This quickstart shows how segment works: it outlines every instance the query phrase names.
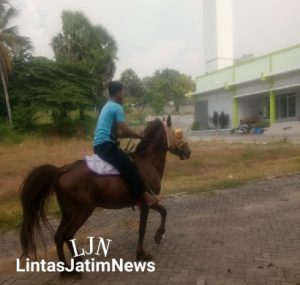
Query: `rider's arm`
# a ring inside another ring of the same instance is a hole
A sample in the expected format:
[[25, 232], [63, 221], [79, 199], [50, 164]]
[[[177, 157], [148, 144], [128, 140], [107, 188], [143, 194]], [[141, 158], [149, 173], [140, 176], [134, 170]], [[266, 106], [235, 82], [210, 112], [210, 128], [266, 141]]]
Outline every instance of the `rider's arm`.
[[142, 136], [142, 135], [136, 132], [129, 128], [125, 122], [120, 122], [118, 123], [119, 129], [122, 132], [118, 134], [119, 139], [120, 138], [141, 138]]

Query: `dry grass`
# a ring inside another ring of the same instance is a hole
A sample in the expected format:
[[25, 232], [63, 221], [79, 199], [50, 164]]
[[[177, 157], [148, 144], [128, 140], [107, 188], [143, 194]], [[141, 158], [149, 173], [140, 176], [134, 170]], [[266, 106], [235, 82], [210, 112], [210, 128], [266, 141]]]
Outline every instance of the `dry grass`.
[[288, 143], [275, 143], [263, 145], [261, 144], [230, 144], [217, 141], [205, 142], [192, 145], [192, 156], [190, 161], [178, 161], [176, 157], [169, 155], [165, 175], [166, 179], [164, 180], [163, 187], [165, 193], [170, 193], [186, 191], [201, 191], [234, 186], [250, 181], [284, 175], [295, 172], [300, 171], [300, 146]]
[[[181, 161], [173, 155], [168, 155], [168, 158], [163, 185], [163, 193], [167, 194], [185, 191], [201, 191], [238, 185], [245, 182], [300, 171], [300, 146], [287, 143], [276, 143], [264, 145], [244, 144], [228, 144], [220, 142], [206, 142], [192, 145], [192, 158], [188, 161]], [[87, 154], [92, 154], [91, 141], [80, 140], [52, 139], [28, 139], [20, 145], [0, 145], [0, 228], [15, 226], [19, 223], [21, 212], [18, 195], [18, 188], [23, 178], [31, 168], [46, 163], [51, 163], [58, 166], [83, 158]]]
[[75, 160], [83, 158], [87, 154], [91, 154], [92, 150], [90, 142], [82, 140], [68, 139], [51, 139], [28, 139], [24, 142], [18, 145], [0, 145], [0, 214], [0, 228], [4, 228], [7, 226], [18, 225], [20, 220], [21, 212], [19, 200], [19, 185], [26, 174], [34, 167], [46, 163], [50, 163], [58, 166], [69, 163]]

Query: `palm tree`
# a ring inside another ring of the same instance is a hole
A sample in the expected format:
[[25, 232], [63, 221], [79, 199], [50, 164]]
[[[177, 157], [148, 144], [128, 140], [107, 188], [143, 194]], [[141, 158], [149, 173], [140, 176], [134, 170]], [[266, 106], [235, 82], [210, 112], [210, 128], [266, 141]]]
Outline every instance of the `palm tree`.
[[11, 6], [8, 0], [0, 0], [0, 74], [3, 87], [8, 116], [9, 122], [12, 127], [12, 113], [10, 103], [9, 96], [7, 88], [8, 76], [11, 71], [12, 65], [12, 56], [15, 50], [22, 46], [26, 46], [30, 49], [32, 48], [29, 39], [25, 37], [19, 36], [17, 27], [13, 26], [9, 27], [10, 20], [17, 16], [18, 12], [15, 8]]

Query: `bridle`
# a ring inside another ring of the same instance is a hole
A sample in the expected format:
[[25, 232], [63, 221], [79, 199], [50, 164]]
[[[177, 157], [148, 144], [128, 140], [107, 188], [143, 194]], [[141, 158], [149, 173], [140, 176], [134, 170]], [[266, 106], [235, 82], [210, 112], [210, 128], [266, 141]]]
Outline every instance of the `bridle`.
[[161, 148], [167, 152], [168, 151], [170, 151], [170, 149], [169, 136], [165, 125], [163, 122], [164, 129], [166, 134], [167, 140], [167, 146], [164, 144], [153, 139], [142, 139], [142, 141], [147, 142], [149, 142], [161, 147]]
[[[172, 152], [172, 151], [170, 147], [170, 140], [167, 128], [165, 124], [163, 123], [166, 134], [167, 140], [167, 151], [171, 151], [169, 152], [174, 153], [176, 152]], [[184, 155], [183, 151], [179, 148], [178, 147], [183, 147], [181, 146], [187, 145], [187, 142], [183, 142], [180, 144], [176, 144], [178, 151], [178, 154], [179, 156]]]
[[[170, 140], [167, 128], [167, 127], [163, 122], [164, 129], [166, 134], [167, 142], [167, 146], [166, 146], [163, 144], [154, 140], [150, 139], [144, 140], [147, 141], [148, 141], [157, 145], [164, 149], [167, 152], [168, 151], [172, 153], [172, 151], [170, 147]], [[184, 142], [180, 145], [182, 146], [187, 144], [187, 142]], [[183, 154], [182, 153], [181, 149], [180, 151], [179, 149], [179, 155]]]

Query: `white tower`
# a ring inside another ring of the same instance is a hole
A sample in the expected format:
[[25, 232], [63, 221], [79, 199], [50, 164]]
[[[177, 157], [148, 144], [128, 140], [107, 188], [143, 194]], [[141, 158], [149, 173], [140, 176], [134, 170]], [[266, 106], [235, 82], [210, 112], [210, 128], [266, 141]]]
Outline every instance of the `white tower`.
[[205, 69], [206, 73], [230, 66], [233, 64], [234, 53], [233, 46], [233, 7], [232, 0], [204, 0], [204, 4], [203, 8], [204, 14], [204, 47]]

